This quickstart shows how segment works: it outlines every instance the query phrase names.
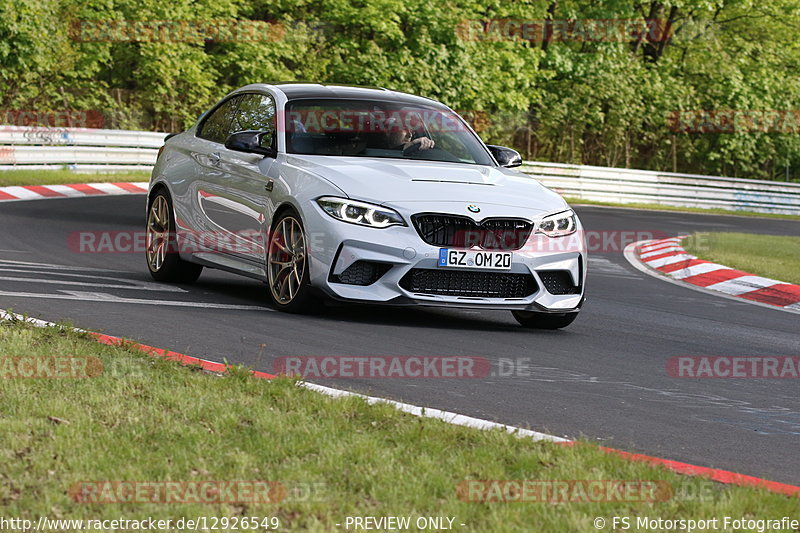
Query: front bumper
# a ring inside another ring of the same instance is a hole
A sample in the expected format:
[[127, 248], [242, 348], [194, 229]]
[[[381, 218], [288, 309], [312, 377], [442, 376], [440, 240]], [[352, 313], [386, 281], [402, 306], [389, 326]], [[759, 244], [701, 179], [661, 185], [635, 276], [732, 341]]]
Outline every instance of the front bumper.
[[[338, 300], [393, 305], [415, 305], [562, 313], [578, 311], [584, 298], [587, 260], [582, 228], [578, 224], [578, 231], [571, 236], [551, 238], [538, 234], [532, 235], [520, 250], [514, 250], [511, 270], [503, 271], [468, 269], [473, 272], [524, 274], [532, 276], [536, 286], [535, 291], [522, 298], [505, 298], [428, 294], [406, 290], [400, 282], [412, 269], [444, 270], [437, 266], [440, 247], [428, 244], [422, 240], [413, 226], [394, 226], [382, 230], [336, 221], [320, 210], [312, 207], [304, 216], [309, 244], [310, 283], [332, 298]], [[385, 264], [391, 266], [376, 282], [363, 286], [337, 282], [338, 276], [357, 261], [366, 261]], [[545, 271], [568, 271], [575, 289], [575, 294], [550, 294], [539, 274]]]

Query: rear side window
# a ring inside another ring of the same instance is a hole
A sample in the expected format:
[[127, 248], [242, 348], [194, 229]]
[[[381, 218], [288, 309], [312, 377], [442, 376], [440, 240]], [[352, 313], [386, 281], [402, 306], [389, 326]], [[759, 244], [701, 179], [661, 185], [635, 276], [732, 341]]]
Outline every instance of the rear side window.
[[233, 129], [233, 120], [235, 117], [237, 109], [243, 97], [242, 95], [237, 95], [225, 102], [212, 112], [212, 113], [203, 123], [197, 136], [204, 139], [218, 143], [223, 144], [229, 135], [234, 132], [239, 130]]

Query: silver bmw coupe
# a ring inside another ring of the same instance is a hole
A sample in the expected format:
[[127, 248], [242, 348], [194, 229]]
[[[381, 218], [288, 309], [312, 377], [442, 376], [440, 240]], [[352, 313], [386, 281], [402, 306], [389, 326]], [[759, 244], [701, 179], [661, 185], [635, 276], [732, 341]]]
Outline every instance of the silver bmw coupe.
[[229, 271], [264, 281], [276, 308], [290, 312], [312, 312], [326, 298], [352, 302], [509, 310], [523, 327], [555, 329], [571, 324], [583, 304], [587, 262], [585, 240], [579, 219], [560, 196], [514, 168], [522, 164], [519, 154], [508, 148], [484, 144], [467, 123], [451, 109], [433, 100], [379, 88], [291, 83], [248, 85], [229, 94], [206, 113], [187, 131], [166, 137], [152, 174], [147, 202], [147, 265], [154, 280], [187, 284], [196, 280], [204, 266]]

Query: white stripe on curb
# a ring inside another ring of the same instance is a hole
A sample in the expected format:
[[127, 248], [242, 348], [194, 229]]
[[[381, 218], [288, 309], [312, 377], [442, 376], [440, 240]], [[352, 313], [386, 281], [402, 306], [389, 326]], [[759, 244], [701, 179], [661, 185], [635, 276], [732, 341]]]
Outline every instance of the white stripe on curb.
[[686, 254], [678, 254], [671, 256], [657, 259], [647, 262], [648, 265], [654, 267], [659, 267], [683, 261], [689, 259], [693, 259], [696, 257]]
[[395, 401], [327, 387], [307, 382], [299, 382], [304, 387], [336, 398], [350, 396], [363, 398], [371, 405], [378, 403], [384, 403], [393, 406], [399, 410], [420, 417], [439, 419], [450, 424], [485, 430], [499, 429], [523, 437], [529, 437], [536, 441], [546, 441], [560, 443], [574, 442], [571, 440], [531, 430], [497, 423], [451, 412], [417, 406]]
[[63, 195], [70, 198], [75, 197], [81, 197], [86, 196], [86, 194], [73, 188], [66, 185], [50, 185], [46, 188], [52, 191]]
[[9, 186], [0, 188], [0, 192], [3, 192], [12, 196], [19, 200], [27, 200], [45, 198], [41, 194], [37, 193], [26, 188], [21, 186]]
[[[763, 308], [776, 310], [800, 314], [800, 302], [782, 307], [720, 292], [708, 289], [704, 287], [682, 281], [680, 278], [676, 279], [672, 277], [672, 273], [664, 273], [649, 267], [650, 263], [646, 263], [639, 258], [637, 252], [649, 244], [653, 244], [654, 241], [638, 241], [627, 245], [624, 250], [623, 254], [628, 263], [639, 271], [652, 277], [681, 287], [727, 299], [740, 303], [759, 306]], [[722, 269], [733, 270], [728, 267], [724, 267]]]
[[131, 194], [130, 192], [112, 183], [97, 183], [93, 184], [88, 184], [92, 187], [108, 195], [112, 195]]
[[653, 251], [649, 251], [645, 253], [640, 254], [640, 257], [644, 258], [649, 257], [653, 257], [665, 253], [673, 251], [678, 251], [683, 249], [679, 246], [674, 246], [670, 245]]
[[[120, 195], [143, 194], [148, 191], [149, 182], [121, 182], [123, 186], [108, 182], [106, 183], [71, 184], [61, 184], [33, 186], [14, 186], [0, 187], [0, 202], [62, 198], [69, 198], [104, 195], [111, 196]], [[89, 186], [89, 192], [85, 192], [76, 187]], [[51, 191], [53, 195], [42, 194], [40, 190]]]
[[757, 276], [749, 275], [728, 280], [706, 286], [707, 289], [719, 291], [728, 294], [736, 296], [749, 292], [778, 284], [782, 282]]
[[[535, 441], [543, 441], [557, 443], [570, 443], [572, 440], [527, 429], [502, 424], [442, 410], [416, 406], [411, 404], [375, 397], [301, 381], [298, 385], [334, 398], [351, 397], [363, 398], [370, 405], [384, 403], [392, 406], [399, 410], [418, 417], [437, 419], [449, 424], [467, 427], [482, 430], [493, 430], [498, 429], [522, 437], [528, 437]], [[16, 313], [0, 310], [0, 320], [22, 320], [38, 327], [64, 327], [55, 323], [28, 317]], [[87, 330], [76, 328], [69, 328], [76, 332], [87, 333]], [[213, 361], [203, 360], [208, 362], [217, 363]]]
[[730, 268], [714, 263], [702, 263], [668, 273], [675, 279], [681, 279], [696, 275]]
[[648, 251], [656, 249], [674, 245], [680, 242], [680, 239], [674, 238], [670, 238], [668, 239], [662, 239], [651, 241], [649, 240], [650, 244], [641, 246], [643, 251]]

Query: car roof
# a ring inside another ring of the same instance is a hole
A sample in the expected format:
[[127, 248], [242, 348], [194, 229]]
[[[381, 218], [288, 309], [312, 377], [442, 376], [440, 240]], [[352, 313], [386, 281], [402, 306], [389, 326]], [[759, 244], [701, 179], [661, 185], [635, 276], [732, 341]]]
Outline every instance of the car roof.
[[258, 88], [262, 89], [269, 87], [283, 92], [287, 100], [332, 98], [337, 99], [358, 99], [390, 101], [407, 104], [414, 104], [449, 109], [443, 104], [431, 99], [378, 87], [372, 87], [332, 84], [324, 84], [289, 82], [257, 84], [242, 87], [239, 91]]

